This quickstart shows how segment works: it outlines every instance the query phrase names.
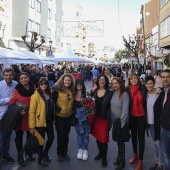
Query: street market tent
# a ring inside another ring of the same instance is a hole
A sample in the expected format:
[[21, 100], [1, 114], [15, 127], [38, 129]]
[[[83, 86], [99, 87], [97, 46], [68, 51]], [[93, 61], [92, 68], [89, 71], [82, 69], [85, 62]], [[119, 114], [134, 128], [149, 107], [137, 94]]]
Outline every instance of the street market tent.
[[70, 50], [68, 50], [65, 54], [58, 57], [55, 57], [55, 60], [58, 62], [83, 62], [86, 60], [84, 59], [83, 58], [76, 55]]
[[4, 65], [4, 68], [10, 67], [10, 65], [15, 64], [37, 64], [41, 62], [39, 58], [36, 58], [23, 53], [22, 52], [11, 49], [3, 48], [0, 47], [0, 63]]
[[92, 62], [92, 63], [97, 64], [104, 64], [106, 63], [100, 60], [90, 59]]
[[58, 63], [54, 58], [46, 57], [40, 55], [36, 53], [34, 53], [30, 51], [22, 51], [22, 53], [23, 53], [36, 58], [39, 58], [42, 64], [58, 64]]
[[121, 63], [115, 62], [112, 64], [119, 64]]

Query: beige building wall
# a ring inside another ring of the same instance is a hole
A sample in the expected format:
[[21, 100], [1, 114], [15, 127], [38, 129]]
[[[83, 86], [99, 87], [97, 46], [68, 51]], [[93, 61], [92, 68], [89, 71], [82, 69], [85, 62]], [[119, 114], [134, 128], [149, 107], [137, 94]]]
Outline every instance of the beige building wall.
[[[160, 9], [160, 13], [159, 26], [159, 46], [163, 48], [169, 49], [170, 51], [170, 0]], [[162, 24], [165, 20], [166, 24], [164, 25], [166, 25], [165, 30], [162, 30], [166, 32], [165, 35], [166, 36], [161, 37], [161, 22]]]
[[152, 33], [152, 29], [157, 25], [158, 25], [159, 19], [159, 0], [150, 0], [149, 2], [144, 5], [144, 21], [145, 31], [145, 35], [146, 37], [150, 34]]

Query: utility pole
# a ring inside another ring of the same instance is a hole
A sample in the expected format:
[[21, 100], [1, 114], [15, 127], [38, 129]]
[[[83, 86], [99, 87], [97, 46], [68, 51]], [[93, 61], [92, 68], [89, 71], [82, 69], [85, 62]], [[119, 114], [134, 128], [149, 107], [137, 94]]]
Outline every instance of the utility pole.
[[146, 52], [145, 39], [145, 31], [144, 18], [144, 5], [141, 5], [141, 9], [142, 19], [143, 33], [143, 47], [144, 61], [144, 72], [146, 72]]

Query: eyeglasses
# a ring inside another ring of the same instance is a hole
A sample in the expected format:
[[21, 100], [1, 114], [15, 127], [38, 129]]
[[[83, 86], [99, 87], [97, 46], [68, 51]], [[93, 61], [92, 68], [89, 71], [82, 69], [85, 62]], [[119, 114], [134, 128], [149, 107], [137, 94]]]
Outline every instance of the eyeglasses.
[[105, 83], [105, 79], [99, 79], [99, 81], [104, 81]]
[[169, 79], [170, 77], [170, 76], [161, 76], [162, 79]]
[[46, 83], [40, 83], [40, 85], [49, 85]]

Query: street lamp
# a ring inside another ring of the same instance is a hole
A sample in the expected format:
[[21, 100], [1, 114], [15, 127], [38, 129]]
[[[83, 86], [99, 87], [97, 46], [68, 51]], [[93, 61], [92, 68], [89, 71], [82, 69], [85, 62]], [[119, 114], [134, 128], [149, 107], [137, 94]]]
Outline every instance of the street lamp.
[[52, 41], [50, 39], [49, 44], [50, 50], [48, 52], [48, 56], [52, 57], [53, 55], [53, 53], [51, 49], [52, 45]]
[[0, 20], [0, 32], [2, 29], [2, 37], [0, 37], [0, 40], [2, 40], [4, 36], [4, 33], [6, 25], [5, 23], [4, 26]]

